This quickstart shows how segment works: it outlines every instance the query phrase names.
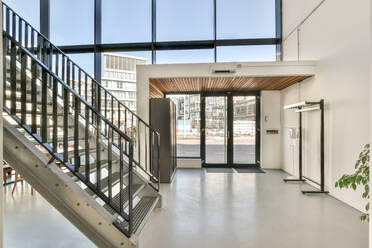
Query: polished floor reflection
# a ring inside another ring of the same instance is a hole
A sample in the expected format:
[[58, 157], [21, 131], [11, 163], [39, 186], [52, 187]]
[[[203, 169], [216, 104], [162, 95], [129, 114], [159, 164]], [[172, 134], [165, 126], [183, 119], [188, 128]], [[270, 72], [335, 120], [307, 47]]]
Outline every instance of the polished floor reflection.
[[[163, 196], [163, 208], [154, 212], [140, 235], [140, 248], [205, 248], [209, 247], [218, 248], [240, 247], [267, 248], [273, 247], [284, 248], [327, 248], [331, 247], [344, 248], [356, 247], [361, 248], [368, 247], [368, 225], [359, 221], [359, 212], [343, 203], [329, 196], [303, 196], [300, 190], [311, 186], [295, 184], [284, 184], [281, 179], [287, 175], [280, 171], [267, 170], [265, 174], [239, 173], [232, 169], [228, 171], [210, 170], [178, 170], [174, 181], [171, 185], [163, 184], [160, 189]], [[30, 187], [26, 184], [23, 188], [19, 183], [13, 197], [11, 193], [12, 184], [5, 187], [5, 206], [4, 247], [93, 247], [95, 246], [66, 219], [37, 193], [31, 197]]]
[[13, 196], [11, 192], [13, 184], [8, 185], [4, 187], [4, 248], [19, 248], [23, 247], [32, 248], [62, 248], [66, 247], [73, 248], [86, 248], [95, 247], [93, 243], [89, 240], [72, 224], [50, 204], [37, 192], [32, 196], [31, 193], [31, 188], [26, 182], [23, 188], [19, 182]]
[[305, 196], [299, 191], [303, 188], [310, 188], [310, 185], [286, 184], [281, 180], [287, 175], [280, 171], [268, 171], [264, 174], [207, 172], [206, 170], [178, 170], [173, 185], [162, 185], [163, 209], [155, 211], [140, 235], [140, 248], [202, 248], [206, 247], [221, 248], [241, 248], [245, 247], [260, 248], [276, 247], [281, 248], [328, 248], [332, 247], [343, 248], [357, 247], [362, 248], [368, 248], [368, 224], [359, 222], [359, 212], [343, 203], [329, 196]]

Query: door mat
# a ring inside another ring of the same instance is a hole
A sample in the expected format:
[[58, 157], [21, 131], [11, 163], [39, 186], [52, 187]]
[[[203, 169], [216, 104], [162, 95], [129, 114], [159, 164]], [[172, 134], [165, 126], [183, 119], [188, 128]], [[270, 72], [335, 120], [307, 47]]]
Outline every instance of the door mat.
[[239, 173], [267, 173], [264, 171], [260, 168], [235, 168], [235, 170]]

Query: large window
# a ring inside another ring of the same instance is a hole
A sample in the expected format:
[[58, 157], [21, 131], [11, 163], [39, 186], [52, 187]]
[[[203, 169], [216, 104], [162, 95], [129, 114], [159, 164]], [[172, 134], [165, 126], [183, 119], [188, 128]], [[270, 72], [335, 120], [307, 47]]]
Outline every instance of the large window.
[[50, 36], [51, 40], [54, 44], [61, 45], [93, 44], [94, 40], [94, 1], [88, 0], [65, 0], [61, 1], [51, 0], [50, 3]]
[[276, 45], [261, 45], [259, 46], [223, 46], [217, 47], [217, 62], [240, 62], [245, 61], [249, 62], [272, 61], [276, 60]]
[[256, 38], [275, 38], [275, 0], [217, 0], [217, 39], [233, 39]]
[[92, 53], [83, 53], [81, 54], [68, 54], [68, 58], [69, 56], [71, 60], [85, 71], [90, 75], [92, 76], [94, 72], [94, 54]]
[[156, 5], [156, 9], [157, 41], [175, 41], [198, 40], [209, 40], [213, 39], [213, 23], [214, 21], [213, 0], [157, 0]]
[[151, 41], [151, 0], [111, 0], [107, 1], [102, 1], [102, 43], [122, 43], [143, 42], [147, 42]]
[[214, 61], [214, 51], [211, 49], [200, 49], [198, 50], [167, 50], [157, 51], [157, 64], [182, 63], [209, 63]]
[[186, 95], [168, 95], [167, 97], [171, 99], [175, 103], [176, 107], [177, 137], [177, 157], [200, 157], [200, 94], [188, 94]]

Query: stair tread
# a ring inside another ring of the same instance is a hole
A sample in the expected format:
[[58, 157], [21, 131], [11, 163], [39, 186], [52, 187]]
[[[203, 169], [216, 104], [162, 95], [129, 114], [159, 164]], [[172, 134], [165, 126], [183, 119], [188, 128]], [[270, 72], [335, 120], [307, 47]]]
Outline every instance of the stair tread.
[[[133, 209], [133, 233], [135, 233], [140, 226], [142, 222], [148, 214], [151, 209], [152, 211], [152, 208], [154, 204], [158, 197], [144, 196]], [[119, 224], [116, 225], [120, 226], [118, 227], [128, 231], [128, 225], [130, 224], [126, 221], [124, 221]]]
[[[129, 187], [125, 187], [122, 191], [123, 201], [123, 207], [124, 209], [127, 205], [129, 200]], [[120, 193], [117, 193], [112, 199], [113, 203], [117, 206], [119, 207], [120, 205]], [[138, 193], [137, 191], [144, 185], [142, 184], [133, 184], [132, 187], [133, 187], [132, 191], [134, 196]], [[106, 210], [112, 214], [114, 214], [117, 212], [111, 208], [108, 204], [105, 204], [104, 207]]]
[[[96, 163], [95, 161], [91, 163], [90, 164], [90, 173], [94, 172], [96, 169]], [[101, 168], [103, 168], [107, 167], [108, 163], [108, 160], [101, 160]], [[81, 164], [83, 165], [80, 165], [79, 170], [84, 176], [85, 174], [85, 164]], [[71, 177], [75, 175], [70, 171], [65, 174], [69, 175]], [[119, 161], [114, 160], [113, 159], [112, 164], [115, 164]]]
[[[101, 180], [101, 190], [104, 191], [107, 187], [109, 182], [108, 181], [108, 176], [102, 179]], [[117, 181], [118, 181], [120, 177], [120, 173], [118, 172], [113, 172], [112, 175], [112, 180], [113, 184]], [[92, 192], [88, 187], [86, 190], [86, 191], [89, 195], [93, 196], [94, 194], [93, 190]]]

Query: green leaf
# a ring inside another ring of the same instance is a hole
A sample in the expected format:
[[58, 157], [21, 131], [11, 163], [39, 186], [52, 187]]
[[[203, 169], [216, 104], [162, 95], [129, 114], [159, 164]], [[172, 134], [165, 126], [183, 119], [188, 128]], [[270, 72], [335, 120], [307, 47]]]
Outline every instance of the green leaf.
[[354, 191], [355, 189], [356, 191], [356, 184], [355, 183], [351, 184], [351, 185]]

